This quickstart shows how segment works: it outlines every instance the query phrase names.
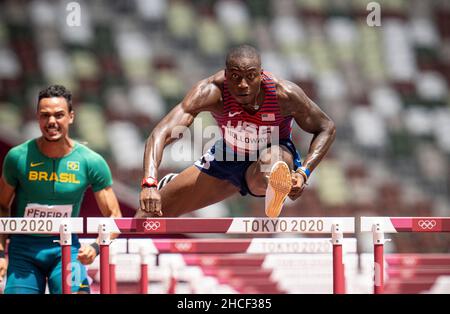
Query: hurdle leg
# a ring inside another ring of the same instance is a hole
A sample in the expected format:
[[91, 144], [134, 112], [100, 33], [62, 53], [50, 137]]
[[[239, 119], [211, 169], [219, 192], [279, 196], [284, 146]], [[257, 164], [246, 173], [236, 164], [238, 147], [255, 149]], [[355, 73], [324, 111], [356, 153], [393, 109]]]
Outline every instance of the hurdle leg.
[[109, 268], [110, 288], [110, 293], [113, 294], [117, 294], [117, 289], [116, 272], [116, 268], [117, 260], [116, 262], [117, 257], [116, 250], [115, 252], [114, 246], [110, 246], [110, 263]]
[[100, 252], [100, 294], [110, 294], [110, 270], [109, 259], [110, 251], [109, 253], [110, 237], [110, 232], [109, 232], [106, 224], [102, 223], [99, 226], [99, 230]]
[[171, 268], [171, 269], [169, 281], [169, 285], [168, 287], [167, 294], [174, 294], [176, 293], [177, 279], [175, 274], [175, 270], [173, 265]]
[[382, 244], [375, 244], [374, 247], [374, 293], [377, 294], [382, 294], [384, 291], [384, 245]]
[[345, 271], [343, 261], [343, 250], [342, 246], [343, 240], [343, 233], [339, 225], [340, 224], [332, 224], [332, 234], [333, 254], [333, 294], [345, 294]]
[[336, 294], [345, 294], [345, 289], [344, 270], [342, 249], [342, 245], [333, 245], [333, 293]]
[[140, 294], [148, 294], [148, 284], [149, 280], [148, 275], [149, 253], [147, 248], [141, 245], [140, 250], [140, 255], [141, 259], [140, 272], [141, 272], [140, 277]]
[[61, 253], [62, 283], [62, 294], [72, 294], [71, 288], [72, 284], [71, 271], [71, 255], [72, 235], [69, 223], [63, 222], [60, 226], [60, 241], [56, 240], [55, 242], [59, 242], [61, 247]]
[[71, 288], [71, 245], [61, 245], [62, 255], [62, 293], [65, 294], [70, 294], [72, 293]]
[[141, 264], [141, 268], [140, 287], [140, 294], [148, 294], [148, 264]]
[[374, 294], [382, 294], [384, 291], [384, 243], [390, 239], [384, 239], [384, 233], [379, 223], [372, 225], [373, 238], [374, 248]]

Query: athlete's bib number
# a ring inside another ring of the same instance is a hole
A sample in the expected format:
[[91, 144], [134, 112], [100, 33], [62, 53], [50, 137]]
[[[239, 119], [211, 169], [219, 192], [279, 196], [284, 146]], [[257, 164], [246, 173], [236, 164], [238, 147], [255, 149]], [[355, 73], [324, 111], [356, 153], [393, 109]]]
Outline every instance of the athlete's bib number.
[[25, 207], [24, 217], [35, 218], [62, 218], [71, 217], [73, 206], [71, 205], [44, 205], [40, 204], [30, 203]]

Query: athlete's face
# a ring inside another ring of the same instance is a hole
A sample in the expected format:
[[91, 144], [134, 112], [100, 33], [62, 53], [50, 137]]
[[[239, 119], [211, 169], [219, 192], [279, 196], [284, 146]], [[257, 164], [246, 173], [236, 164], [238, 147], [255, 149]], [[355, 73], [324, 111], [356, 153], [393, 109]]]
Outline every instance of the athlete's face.
[[232, 60], [227, 67], [225, 73], [231, 95], [235, 98], [237, 102], [243, 105], [255, 104], [257, 96], [260, 90], [261, 82], [261, 72], [262, 72], [260, 64], [257, 58], [241, 58], [236, 60]]
[[69, 112], [68, 104], [65, 98], [61, 97], [53, 97], [49, 98], [43, 98], [39, 101], [37, 114], [40, 128], [43, 136], [47, 141], [54, 142], [61, 140], [68, 134], [69, 126], [73, 123], [74, 117], [74, 112]]

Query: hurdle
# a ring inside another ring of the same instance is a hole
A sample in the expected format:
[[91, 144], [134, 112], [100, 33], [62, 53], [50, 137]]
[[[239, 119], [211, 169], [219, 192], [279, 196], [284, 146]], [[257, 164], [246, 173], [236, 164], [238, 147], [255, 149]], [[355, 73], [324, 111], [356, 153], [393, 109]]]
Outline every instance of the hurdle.
[[361, 217], [360, 224], [360, 232], [372, 232], [373, 236], [374, 252], [374, 294], [380, 294], [384, 292], [384, 243], [391, 240], [385, 239], [384, 234], [387, 233], [414, 232], [450, 232], [450, 217]]
[[71, 294], [71, 256], [72, 234], [75, 233], [83, 233], [83, 218], [0, 218], [0, 234], [59, 234], [61, 239], [53, 241], [59, 243], [61, 247], [62, 259], [62, 294]]
[[[245, 254], [244, 256], [254, 255], [257, 260], [263, 255], [262, 263], [267, 256], [287, 256], [299, 258], [303, 254], [312, 254], [323, 255], [332, 252], [333, 247], [329, 238], [264, 238], [242, 239], [224, 239], [210, 238], [208, 239], [128, 239], [128, 253], [139, 253], [141, 256], [141, 262], [145, 260], [149, 254], [154, 254], [164, 258], [167, 255], [197, 256], [202, 257], [197, 261], [201, 262], [203, 257], [207, 260], [212, 261], [209, 256], [219, 256], [216, 254], [221, 254], [229, 256], [232, 254]], [[357, 253], [356, 238], [345, 238], [342, 243], [345, 253]], [[185, 267], [187, 260], [182, 260], [174, 256], [171, 262], [171, 270], [177, 272]], [[147, 293], [148, 279], [141, 277], [141, 293]], [[142, 269], [141, 263], [141, 274], [146, 275], [146, 271]], [[270, 271], [269, 273], [277, 274], [275, 271]], [[174, 281], [170, 286], [174, 288]], [[208, 267], [214, 266], [211, 263]], [[346, 278], [343, 274], [342, 278]]]
[[[117, 257], [119, 254], [123, 254], [127, 253], [128, 239], [123, 239], [117, 238], [112, 241], [109, 248], [110, 258], [109, 262], [110, 268], [110, 292], [115, 295], [117, 292], [116, 271]], [[80, 244], [88, 245], [97, 240], [94, 238], [80, 238]]]
[[110, 233], [137, 234], [168, 234], [201, 233], [240, 234], [277, 234], [282, 233], [305, 234], [331, 234], [331, 241], [333, 249], [333, 293], [338, 294], [345, 293], [343, 254], [343, 233], [354, 233], [354, 217], [291, 217], [271, 219], [267, 218], [241, 217], [237, 218], [118, 218], [87, 218], [87, 234], [99, 233], [100, 242], [100, 293], [105, 294], [110, 293], [109, 284], [109, 255]]

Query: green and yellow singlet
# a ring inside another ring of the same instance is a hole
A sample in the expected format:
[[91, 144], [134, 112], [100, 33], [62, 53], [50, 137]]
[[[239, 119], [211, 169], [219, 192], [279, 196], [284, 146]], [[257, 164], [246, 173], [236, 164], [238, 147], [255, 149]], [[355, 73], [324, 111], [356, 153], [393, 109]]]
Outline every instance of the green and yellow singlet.
[[3, 176], [7, 183], [15, 188], [15, 194], [16, 205], [12, 211], [12, 216], [19, 217], [50, 218], [67, 217], [78, 217], [80, 210], [80, 206], [86, 190], [90, 185], [95, 193], [113, 184], [110, 170], [105, 160], [97, 153], [76, 141], [72, 150], [68, 155], [61, 158], [50, 158], [42, 154], [38, 148], [36, 139], [32, 139], [11, 149], [6, 156], [3, 165]]

